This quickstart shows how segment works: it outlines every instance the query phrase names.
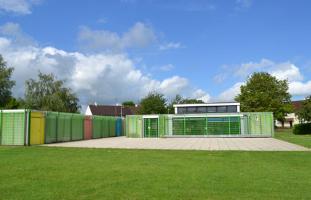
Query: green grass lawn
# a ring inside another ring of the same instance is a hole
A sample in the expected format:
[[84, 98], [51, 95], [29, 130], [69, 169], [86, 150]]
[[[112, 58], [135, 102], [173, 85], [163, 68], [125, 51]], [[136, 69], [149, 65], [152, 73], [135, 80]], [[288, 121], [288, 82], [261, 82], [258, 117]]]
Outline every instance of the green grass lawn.
[[293, 143], [310, 148], [311, 148], [311, 134], [305, 135], [296, 135], [292, 133], [292, 129], [277, 129], [275, 132], [275, 138], [287, 141]]
[[0, 147], [0, 199], [130, 199], [269, 199], [311, 199], [311, 152], [242, 152], [180, 151], [150, 150], [127, 150], [95, 149], [63, 148], [33, 147]]

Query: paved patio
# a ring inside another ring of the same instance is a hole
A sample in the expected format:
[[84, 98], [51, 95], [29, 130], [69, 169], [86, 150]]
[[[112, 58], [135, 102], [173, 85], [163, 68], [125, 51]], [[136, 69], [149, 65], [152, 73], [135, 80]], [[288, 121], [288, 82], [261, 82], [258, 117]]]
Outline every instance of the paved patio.
[[136, 149], [160, 149], [183, 150], [230, 150], [253, 151], [309, 151], [310, 149], [297, 145], [283, 141], [272, 138], [137, 138], [115, 137], [110, 138], [106, 138], [89, 140], [70, 142], [50, 144], [43, 145], [43, 146], [66, 147], [100, 148], [113, 148]]

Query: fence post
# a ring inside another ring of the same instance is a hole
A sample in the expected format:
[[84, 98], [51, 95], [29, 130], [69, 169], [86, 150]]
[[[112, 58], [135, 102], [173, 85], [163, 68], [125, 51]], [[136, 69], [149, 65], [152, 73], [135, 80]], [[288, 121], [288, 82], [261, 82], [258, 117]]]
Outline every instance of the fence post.
[[25, 136], [24, 140], [25, 138], [24, 144], [27, 145], [25, 146], [30, 145], [30, 130], [29, 132], [30, 126], [30, 113], [31, 111], [26, 110], [24, 111], [25, 121]]
[[0, 146], [2, 143], [2, 110], [0, 110]]

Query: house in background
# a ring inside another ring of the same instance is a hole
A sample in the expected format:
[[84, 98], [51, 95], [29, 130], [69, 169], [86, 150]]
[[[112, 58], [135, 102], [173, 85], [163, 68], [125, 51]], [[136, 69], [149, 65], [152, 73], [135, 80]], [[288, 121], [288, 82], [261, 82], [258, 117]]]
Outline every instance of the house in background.
[[275, 126], [279, 128], [283, 127], [286, 128], [290, 128], [294, 126], [295, 124], [299, 124], [300, 123], [297, 114], [296, 116], [297, 111], [301, 108], [303, 101], [304, 100], [301, 100], [297, 101], [292, 101], [293, 111], [295, 112], [287, 114], [285, 117], [285, 121], [283, 122], [276, 120], [275, 122]]
[[138, 110], [138, 107], [136, 106], [131, 106], [113, 105], [100, 105], [94, 104], [96, 105], [88, 105], [87, 109], [86, 110], [85, 115], [91, 115], [110, 116], [120, 116], [124, 117], [127, 115], [133, 115], [137, 114]]
[[214, 103], [194, 104], [177, 104], [173, 105], [175, 112], [175, 114], [186, 114], [205, 113], [235, 113], [240, 112], [240, 103], [236, 102], [219, 102], [218, 103]]

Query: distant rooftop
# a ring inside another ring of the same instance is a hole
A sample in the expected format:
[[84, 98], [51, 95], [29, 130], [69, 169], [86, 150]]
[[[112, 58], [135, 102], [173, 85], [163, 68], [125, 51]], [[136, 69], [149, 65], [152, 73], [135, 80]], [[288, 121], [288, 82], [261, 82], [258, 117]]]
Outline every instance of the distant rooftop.
[[90, 110], [93, 116], [94, 115], [111, 116], [121, 116], [121, 108], [122, 110], [122, 116], [131, 115], [132, 115], [136, 114], [139, 108], [136, 106], [130, 106], [112, 105], [89, 105]]

